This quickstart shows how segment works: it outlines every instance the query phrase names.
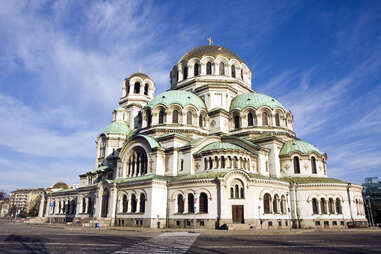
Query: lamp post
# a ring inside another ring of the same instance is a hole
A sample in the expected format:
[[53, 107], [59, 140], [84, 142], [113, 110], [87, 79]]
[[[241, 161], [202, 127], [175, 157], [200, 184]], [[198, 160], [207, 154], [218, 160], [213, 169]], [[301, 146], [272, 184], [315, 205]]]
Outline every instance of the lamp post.
[[261, 206], [259, 204], [258, 209], [258, 216], [260, 224], [261, 230], [262, 228], [262, 222], [261, 218], [260, 213]]

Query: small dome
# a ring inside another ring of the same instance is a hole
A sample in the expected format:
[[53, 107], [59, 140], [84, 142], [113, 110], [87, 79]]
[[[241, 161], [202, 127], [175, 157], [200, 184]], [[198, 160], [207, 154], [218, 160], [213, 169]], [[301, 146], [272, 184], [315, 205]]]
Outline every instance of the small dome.
[[149, 76], [143, 73], [137, 72], [139, 73], [135, 73], [129, 76], [127, 79], [130, 79], [134, 77], [139, 77], [143, 79], [143, 80], [146, 79], [151, 79]]
[[325, 155], [314, 146], [313, 145], [303, 141], [299, 140], [289, 140], [291, 141], [287, 141], [283, 146], [279, 154], [280, 155], [287, 155], [293, 152], [298, 152], [304, 154], [309, 154], [313, 152], [315, 152], [321, 155]]
[[105, 134], [117, 134], [128, 135], [131, 131], [129, 127], [123, 122], [116, 121], [118, 122], [113, 122], [104, 129], [103, 132]]
[[69, 185], [68, 185], [65, 183], [61, 181], [59, 182], [58, 182], [52, 185], [51, 188], [52, 189], [68, 189], [70, 188]]
[[191, 50], [184, 55], [180, 60], [179, 63], [182, 62], [186, 62], [195, 57], [200, 59], [204, 56], [211, 56], [216, 58], [219, 56], [224, 56], [228, 58], [229, 60], [232, 59], [236, 59], [241, 62], [243, 62], [241, 58], [234, 52], [227, 48], [221, 46], [213, 45], [209, 45], [205, 46], [201, 46]]
[[230, 107], [230, 111], [234, 110], [236, 109], [241, 110], [249, 106], [251, 106], [257, 109], [262, 106], [267, 106], [271, 108], [272, 109], [276, 109], [274, 108], [279, 107], [287, 111], [286, 109], [280, 102], [273, 98], [267, 95], [259, 93], [245, 93], [247, 94], [242, 94], [235, 97], [232, 101]]
[[219, 151], [223, 151], [227, 150], [232, 151], [244, 151], [246, 150], [237, 145], [225, 142], [214, 142], [210, 144], [209, 144], [201, 149], [198, 153], [208, 152]]
[[158, 95], [151, 100], [147, 105], [148, 106], [152, 108], [158, 104], [162, 104], [168, 107], [169, 105], [174, 104], [178, 104], [184, 107], [188, 105], [192, 105], [196, 107], [198, 110], [202, 109], [206, 109], [206, 107], [204, 101], [196, 95], [190, 92], [185, 91], [181, 90], [172, 90], [165, 92]]

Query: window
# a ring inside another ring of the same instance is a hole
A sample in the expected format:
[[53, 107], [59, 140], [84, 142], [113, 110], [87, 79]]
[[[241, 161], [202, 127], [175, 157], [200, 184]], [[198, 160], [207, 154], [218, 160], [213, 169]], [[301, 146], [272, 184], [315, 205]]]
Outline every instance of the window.
[[264, 196], [264, 205], [263, 203], [264, 207], [263, 205], [264, 209], [264, 213], [267, 214], [271, 213], [270, 206], [271, 198], [270, 194], [266, 193]]
[[279, 113], [276, 113], [275, 116], [275, 122], [276, 126], [280, 126], [280, 118]]
[[126, 86], [127, 90], [126, 92], [128, 96], [130, 92], [130, 85], [128, 83]]
[[262, 115], [262, 125], [264, 126], [268, 126], [269, 124], [268, 118], [268, 114], [265, 112], [263, 112]]
[[282, 214], [286, 214], [286, 199], [284, 195], [282, 195], [281, 198], [281, 204], [280, 202], [281, 206], [281, 210], [280, 208]]
[[234, 189], [232, 186], [230, 189], [230, 196], [233, 200], [234, 196]]
[[296, 155], [293, 159], [294, 169], [294, 173], [296, 174], [300, 174], [300, 168], [299, 159]]
[[86, 198], [82, 198], [82, 213], [86, 213]]
[[234, 118], [234, 123], [235, 129], [239, 129], [240, 127], [240, 119], [239, 115], [235, 115]]
[[207, 165], [208, 163], [207, 158], [204, 158], [204, 170], [207, 170]]
[[122, 202], [122, 212], [125, 213], [127, 212], [128, 208], [128, 204], [127, 195], [123, 195]]
[[161, 107], [159, 114], [159, 124], [163, 124], [165, 121], [165, 110], [162, 108]]
[[253, 126], [254, 124], [254, 118], [252, 113], [250, 113], [252, 112], [248, 113], [248, 126]]
[[278, 205], [279, 203], [279, 197], [277, 194], [274, 196], [273, 205], [273, 209], [274, 213], [279, 213]]
[[187, 113], [187, 123], [188, 125], [192, 125], [192, 113], [193, 112], [189, 111]]
[[184, 211], [184, 200], [182, 195], [180, 193], [177, 198], [178, 213], [183, 213]]
[[236, 76], [236, 69], [234, 65], [232, 65], [231, 68], [231, 75], [234, 79]]
[[191, 193], [189, 193], [188, 196], [188, 213], [193, 213], [195, 212], [194, 209], [195, 211], [194, 206], [194, 195]]
[[148, 127], [150, 127], [152, 122], [152, 115], [150, 110], [147, 110], [146, 114], [147, 126]]
[[212, 158], [209, 158], [209, 169], [213, 169], [213, 163]]
[[134, 214], [136, 212], [137, 208], [137, 202], [135, 194], [132, 194], [131, 199], [131, 210]]
[[140, 195], [140, 204], [139, 211], [140, 213], [144, 213], [145, 211], [145, 195], [146, 194], [142, 193]]
[[206, 66], [206, 73], [207, 75], [211, 75], [212, 73], [212, 66], [211, 62], [208, 62]]
[[225, 168], [225, 158], [223, 155], [221, 158], [221, 168]]
[[199, 65], [197, 62], [194, 66], [194, 76], [198, 76], [199, 74]]
[[336, 200], [336, 213], [338, 214], [342, 214], [342, 210], [341, 201], [338, 197]]
[[181, 159], [180, 164], [180, 171], [183, 171], [184, 169], [184, 161], [185, 160]]
[[334, 214], [335, 212], [334, 200], [331, 198], [329, 198], [329, 212], [330, 214]]
[[219, 66], [219, 74], [221, 75], [225, 75], [225, 66], [223, 62], [221, 62]]
[[311, 157], [311, 163], [312, 173], [315, 174], [317, 173], [316, 162], [316, 161], [315, 157]]
[[179, 114], [177, 110], [174, 110], [172, 116], [172, 123], [178, 123], [178, 116]]
[[199, 201], [199, 205], [200, 209], [199, 212], [202, 213], [208, 213], [208, 198], [206, 194], [205, 193], [201, 193], [200, 196]]
[[200, 127], [204, 127], [205, 123], [205, 120], [203, 115], [200, 115], [199, 118], [199, 125]]
[[148, 95], [149, 85], [147, 84], [145, 84], [144, 91], [144, 95]]
[[139, 94], [140, 92], [140, 83], [138, 82], [137, 81], [134, 85], [134, 92], [135, 94]]
[[321, 213], [323, 214], [327, 214], [327, 206], [326, 201], [323, 197], [321, 200]]
[[188, 67], [184, 67], [183, 74], [183, 78], [184, 80], [188, 78]]
[[318, 203], [317, 199], [315, 198], [313, 198], [312, 201], [312, 206], [313, 214], [319, 214]]

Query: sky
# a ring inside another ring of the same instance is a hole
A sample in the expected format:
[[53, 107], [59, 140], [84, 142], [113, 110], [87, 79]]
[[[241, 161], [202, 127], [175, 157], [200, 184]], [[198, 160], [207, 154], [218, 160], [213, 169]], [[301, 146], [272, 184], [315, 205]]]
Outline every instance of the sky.
[[381, 176], [381, 1], [182, 1], [128, 1], [124, 0], [106, 1], [47, 1], [3, 1], [0, 11], [0, 190], [9, 192], [17, 188], [47, 187], [60, 180], [72, 185], [80, 182], [78, 175], [95, 167], [95, 139], [111, 121], [112, 110], [117, 107], [122, 90], [122, 80], [140, 69], [152, 78], [156, 86], [156, 95], [170, 88], [169, 72], [181, 57], [191, 49], [208, 43], [207, 38], [211, 37], [214, 44], [226, 47], [236, 52], [253, 71], [252, 89], [275, 97], [294, 114], [294, 129], [298, 138], [313, 144], [320, 150], [328, 154], [327, 167], [329, 176], [361, 184], [365, 177]]

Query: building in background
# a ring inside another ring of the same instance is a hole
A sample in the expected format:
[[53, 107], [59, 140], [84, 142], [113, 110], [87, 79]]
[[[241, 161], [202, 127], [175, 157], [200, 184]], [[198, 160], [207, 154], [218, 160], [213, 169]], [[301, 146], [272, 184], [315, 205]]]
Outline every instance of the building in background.
[[40, 200], [44, 193], [45, 189], [43, 188], [38, 188], [34, 189], [30, 188], [24, 189], [18, 189], [10, 193], [9, 198], [9, 206], [13, 216], [22, 216], [22, 217], [30, 215], [31, 216], [37, 216], [38, 214], [39, 204]]
[[5, 199], [0, 200], [0, 217], [4, 217], [8, 215], [9, 213], [9, 199], [7, 198]]
[[365, 204], [366, 215], [368, 219], [369, 225], [374, 226], [381, 226], [381, 181], [379, 181], [377, 177], [370, 177], [365, 179], [365, 183], [363, 184], [364, 190], [363, 188], [363, 193]]
[[327, 155], [313, 145], [299, 139], [293, 129], [294, 118], [290, 110], [273, 97], [256, 92], [252, 87], [252, 71], [236, 53], [222, 46], [209, 45], [196, 48], [188, 52], [178, 61], [170, 72], [170, 90], [155, 96], [155, 84], [148, 75], [141, 73], [132, 74], [122, 82], [122, 92], [118, 107], [112, 113], [112, 121], [96, 139], [95, 168], [81, 174], [79, 186], [46, 192], [43, 198], [44, 209], [40, 209], [40, 216], [59, 222], [72, 221], [85, 224], [98, 223], [102, 225], [188, 228], [289, 228], [337, 228], [356, 225], [367, 225], [362, 196], [362, 186], [327, 177]]

